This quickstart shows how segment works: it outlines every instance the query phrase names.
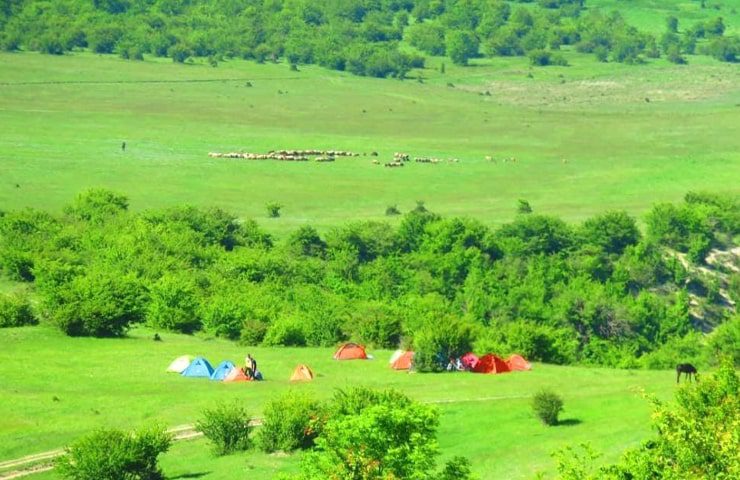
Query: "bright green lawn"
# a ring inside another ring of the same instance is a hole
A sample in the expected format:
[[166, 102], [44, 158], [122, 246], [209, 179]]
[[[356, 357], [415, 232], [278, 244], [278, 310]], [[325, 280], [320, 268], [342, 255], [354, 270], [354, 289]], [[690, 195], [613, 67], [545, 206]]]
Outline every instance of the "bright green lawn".
[[[28, 53], [0, 55], [0, 210], [31, 206], [57, 211], [84, 188], [102, 186], [126, 192], [134, 209], [186, 204], [219, 205], [241, 216], [258, 218], [269, 230], [281, 234], [307, 222], [324, 229], [352, 219], [383, 219], [386, 206], [396, 204], [406, 212], [422, 199], [431, 210], [447, 215], [472, 215], [491, 225], [512, 219], [518, 198], [527, 198], [537, 212], [559, 214], [574, 222], [607, 209], [621, 208], [639, 216], [657, 201], [677, 201], [689, 189], [738, 192], [735, 179], [740, 178], [740, 68], [703, 57], [690, 57], [691, 66], [677, 67], [659, 59], [643, 66], [600, 64], [589, 56], [566, 52], [572, 66], [531, 69], [524, 58], [483, 60], [465, 69], [448, 64], [445, 76], [435, 69], [442, 60], [434, 57], [422, 73], [425, 82], [369, 79], [307, 66], [293, 73], [284, 65], [258, 65], [244, 61], [223, 62], [217, 69], [202, 65], [175, 65], [166, 61], [129, 62], [113, 57], [80, 53], [58, 57]], [[263, 151], [276, 148], [335, 148], [362, 152], [379, 151], [381, 161], [388, 161], [394, 151], [461, 159], [460, 163], [412, 164], [396, 170], [372, 165], [369, 157], [344, 159], [332, 164], [240, 161], [207, 158], [208, 151]], [[264, 205], [273, 200], [285, 205], [281, 219], [267, 220]], [[520, 160], [515, 164], [499, 161], [512, 156]], [[484, 161], [487, 154], [500, 160], [495, 164]], [[124, 155], [119, 146], [124, 139], [129, 146]]]
[[[392, 371], [386, 364], [391, 352], [375, 350], [375, 361], [335, 362], [330, 349], [242, 347], [227, 341], [166, 334], [162, 343], [152, 342], [150, 331], [135, 330], [130, 338], [118, 340], [68, 338], [45, 326], [0, 330], [0, 454], [0, 461], [61, 446], [99, 426], [133, 427], [157, 421], [171, 426], [194, 422], [203, 408], [221, 401], [239, 400], [257, 417], [266, 400], [291, 389], [312, 392], [321, 397], [328, 397], [334, 389], [354, 385], [399, 389], [416, 399], [437, 404], [443, 413], [439, 439], [445, 456], [458, 454], [470, 456], [482, 478], [530, 478], [535, 470], [551, 470], [553, 465], [549, 453], [565, 445], [586, 441], [606, 453], [605, 460], [613, 460], [625, 449], [650, 435], [648, 404], [637, 393], [641, 388], [668, 399], [675, 388], [673, 372], [611, 370], [535, 365], [534, 371], [495, 376], [460, 374], [423, 375]], [[200, 441], [177, 445], [163, 460], [169, 475], [209, 472], [203, 479], [229, 479], [233, 469], [255, 468], [250, 478], [269, 478], [273, 463], [289, 469], [295, 468], [298, 460], [252, 453], [213, 461]], [[202, 354], [215, 363], [225, 358], [240, 362], [248, 351], [254, 354], [266, 376], [266, 382], [233, 385], [186, 378], [163, 372], [170, 361], [180, 354]], [[529, 406], [530, 396], [542, 387], [551, 387], [563, 396], [566, 408], [563, 417], [572, 424], [554, 428], [543, 427], [533, 417]], [[319, 376], [313, 383], [290, 385], [287, 380], [294, 366], [303, 362], [311, 366]]]

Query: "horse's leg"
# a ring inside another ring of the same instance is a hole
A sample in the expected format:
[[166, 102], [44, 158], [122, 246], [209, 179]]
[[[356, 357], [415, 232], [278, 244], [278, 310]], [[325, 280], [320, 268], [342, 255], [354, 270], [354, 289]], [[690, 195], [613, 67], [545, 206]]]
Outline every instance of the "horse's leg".
[[680, 379], [681, 371], [677, 369], [677, 384], [680, 383]]

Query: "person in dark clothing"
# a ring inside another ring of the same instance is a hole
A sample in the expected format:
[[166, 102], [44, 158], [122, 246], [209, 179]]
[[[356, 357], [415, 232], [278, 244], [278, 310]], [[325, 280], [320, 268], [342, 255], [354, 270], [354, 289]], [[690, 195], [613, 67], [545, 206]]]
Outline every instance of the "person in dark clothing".
[[124, 151], [125, 153], [126, 147], [126, 142], [124, 141], [121, 146], [123, 152]]

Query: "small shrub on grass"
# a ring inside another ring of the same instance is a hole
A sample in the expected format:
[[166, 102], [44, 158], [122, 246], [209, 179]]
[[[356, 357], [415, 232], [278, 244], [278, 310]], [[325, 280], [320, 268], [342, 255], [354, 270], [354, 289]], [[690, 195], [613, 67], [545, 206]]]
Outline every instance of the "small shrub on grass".
[[123, 479], [140, 480], [160, 480], [164, 478], [157, 461], [158, 456], [168, 450], [173, 437], [160, 427], [132, 432], [126, 432], [114, 429], [99, 430], [82, 438], [70, 446], [65, 454], [56, 460], [56, 471], [64, 478], [75, 480], [119, 480]]
[[280, 204], [275, 202], [271, 202], [266, 205], [266, 208], [268, 213], [268, 217], [271, 218], [276, 218], [280, 217], [280, 210], [282, 209], [282, 205]]
[[401, 213], [397, 207], [396, 205], [391, 205], [386, 208], [385, 215], [388, 216], [393, 216], [400, 215]]
[[0, 328], [5, 327], [15, 327], [27, 325], [32, 325], [38, 323], [32, 311], [30, 304], [26, 298], [18, 295], [4, 295], [0, 294]]
[[324, 421], [324, 409], [321, 403], [305, 395], [299, 395], [294, 392], [288, 392], [282, 396], [269, 402], [265, 407], [263, 424], [258, 437], [260, 447], [264, 452], [287, 451], [310, 448], [321, 431]]
[[558, 417], [563, 408], [563, 400], [556, 394], [549, 390], [542, 390], [533, 397], [532, 407], [538, 417], [545, 425], [558, 425]]
[[234, 405], [221, 405], [211, 409], [207, 409], [203, 412], [203, 416], [195, 425], [196, 429], [204, 435], [213, 444], [214, 452], [218, 455], [225, 455], [237, 451], [247, 450], [250, 446], [249, 436], [252, 428], [249, 424], [249, 418], [246, 411], [241, 406]]

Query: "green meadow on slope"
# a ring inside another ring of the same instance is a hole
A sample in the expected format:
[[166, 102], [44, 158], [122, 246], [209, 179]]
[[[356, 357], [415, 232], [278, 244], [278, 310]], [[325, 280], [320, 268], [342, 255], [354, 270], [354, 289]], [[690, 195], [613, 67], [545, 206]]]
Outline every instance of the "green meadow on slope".
[[[142, 283], [141, 305], [149, 306], [155, 282], [170, 274], [198, 285], [190, 294], [203, 307], [229, 296], [240, 305], [272, 301], [269, 324], [292, 317], [306, 325], [331, 308], [327, 300], [346, 295], [347, 311], [373, 314], [356, 306], [370, 300], [403, 314], [408, 294], [396, 294], [404, 284], [420, 300], [436, 300], [457, 318], [493, 332], [500, 326], [578, 323], [579, 316], [616, 319], [631, 327], [611, 337], [593, 333], [595, 363], [611, 361], [608, 349], [652, 321], [661, 324], [672, 310], [688, 331], [643, 347], [659, 351], [646, 368], [659, 368], [707, 355], [717, 337], [698, 332], [722, 325], [722, 344], [730, 350], [739, 320], [726, 299], [737, 295], [737, 228], [714, 236], [717, 216], [706, 204], [676, 205], [658, 248], [646, 213], [659, 202], [679, 202], [688, 191], [725, 195], [733, 206], [740, 174], [740, 70], [736, 62], [720, 61], [707, 49], [718, 37], [699, 37], [696, 54], [680, 50], [688, 65], [672, 63], [662, 39], [669, 15], [678, 19], [677, 38], [685, 40], [699, 22], [723, 21], [725, 39], [740, 35], [740, 6], [731, 0], [588, 0], [581, 16], [618, 10], [626, 23], [658, 41], [660, 58], [652, 58], [644, 45], [635, 64], [616, 59], [618, 48], [610, 44], [607, 62], [598, 61], [594, 52], [580, 53], [577, 43], [539, 47], [567, 61], [568, 66], [535, 67], [527, 56], [497, 56], [487, 51], [493, 32], [474, 29], [481, 38], [480, 55], [463, 66], [415, 48], [406, 33], [417, 21], [409, 6], [407, 31], [398, 22], [405, 12], [388, 7], [397, 0], [379, 0], [367, 23], [391, 41], [368, 40], [366, 47], [424, 59], [424, 68], [410, 68], [403, 79], [359, 76], [291, 58], [296, 42], [278, 54], [253, 46], [236, 54], [188, 56], [177, 48], [156, 53], [122, 41], [107, 55], [93, 53], [101, 44], [94, 31], [118, 5], [135, 4], [145, 10], [113, 24], [137, 41], [170, 27], [172, 47], [190, 47], [204, 29], [237, 28], [214, 38], [241, 41], [254, 31], [206, 12], [225, 4], [203, 0], [108, 0], [100, 2], [13, 0], [14, 6], [38, 4], [35, 13], [10, 19], [11, 1], [0, 7], [0, 51], [0, 70], [0, 217], [20, 219], [14, 226], [38, 220], [26, 207], [50, 212], [65, 224], [46, 239], [42, 230], [22, 232], [36, 243], [0, 236], [0, 265], [17, 250], [41, 266], [57, 262], [94, 282], [131, 274]], [[267, 402], [286, 392], [306, 392], [326, 400], [338, 389], [354, 386], [392, 388], [441, 410], [439, 438], [442, 461], [457, 455], [468, 457], [480, 479], [526, 479], [555, 472], [554, 450], [585, 442], [604, 454], [596, 463], [610, 463], [654, 434], [644, 392], [672, 400], [676, 389], [674, 372], [535, 364], [533, 371], [502, 375], [410, 374], [389, 369], [390, 350], [372, 350], [374, 361], [335, 362], [329, 347], [249, 347], [220, 338], [198, 317], [197, 335], [162, 332], [165, 341], [154, 343], [148, 314], [122, 339], [71, 338], [59, 332], [44, 305], [46, 291], [29, 277], [22, 284], [0, 275], [0, 296], [18, 293], [40, 319], [40, 326], [0, 328], [0, 461], [62, 447], [100, 427], [131, 429], [157, 422], [170, 427], [195, 422], [209, 406], [236, 400], [258, 418]], [[346, 257], [289, 253], [289, 236], [304, 226], [315, 227], [324, 241], [357, 240], [372, 247], [393, 238], [406, 216], [385, 216], [390, 205], [407, 214], [421, 200], [448, 230], [422, 227], [416, 240], [455, 237], [460, 220], [469, 217], [492, 229], [529, 216], [516, 214], [519, 199], [527, 199], [536, 213], [562, 217], [575, 245], [557, 252], [511, 255], [474, 270], [466, 242], [445, 253], [427, 247], [423, 256], [356, 261], [360, 279], [333, 277]], [[303, 453], [269, 455], [256, 450], [215, 458], [204, 439], [176, 443], [160, 460], [167, 479], [267, 479], [298, 472]], [[135, 229], [138, 213], [186, 206], [227, 210], [226, 229], [253, 220], [276, 241], [272, 248], [239, 245], [231, 256], [175, 221], [160, 228]], [[214, 365], [226, 358], [240, 364], [248, 351], [256, 356], [267, 382], [231, 385], [164, 373], [170, 361], [181, 354], [205, 355]], [[612, 210], [625, 210], [643, 229], [621, 260], [581, 239], [582, 221]], [[60, 214], [80, 192], [101, 187], [126, 195], [133, 213], [97, 224]], [[339, 149], [361, 154], [329, 163], [260, 161], [208, 157], [209, 152], [265, 152], [276, 149]], [[562, 426], [545, 428], [531, 411], [532, 395], [550, 387], [566, 401]], [[317, 47], [327, 30], [309, 22], [292, 24], [292, 36]], [[290, 384], [288, 377], [298, 363], [308, 363], [318, 375], [314, 383]], [[77, 43], [55, 56], [38, 53], [55, 34]], [[425, 21], [455, 31], [466, 16], [428, 15]], [[251, 5], [302, 9], [313, 6], [308, 0], [264, 0]], [[698, 240], [707, 242], [688, 270], [675, 260]], [[717, 247], [730, 259], [708, 271], [704, 254]], [[343, 54], [362, 43], [362, 21], [354, 25]], [[534, 2], [504, 2], [512, 8], [553, 13]], [[625, 306], [638, 297], [649, 307], [639, 319]], [[397, 151], [413, 158], [402, 168], [385, 168]], [[557, 299], [575, 308], [561, 320], [553, 315]], [[448, 8], [497, 3], [444, 0]], [[267, 218], [267, 203], [282, 204], [280, 218]], [[364, 231], [361, 222], [379, 220], [391, 227]], [[460, 268], [458, 278], [441, 280], [449, 264]], [[572, 27], [580, 16], [564, 14], [558, 26]], [[229, 269], [219, 270], [208, 262], [222, 255]], [[413, 157], [439, 157], [439, 164], [415, 163]], [[480, 311], [468, 310], [470, 298], [496, 301], [479, 303]], [[29, 478], [61, 480], [53, 470]], [[281, 20], [266, 9], [270, 25], [281, 25]], [[337, 329], [341, 339], [366, 340]], [[325, 2], [335, 11], [352, 2]], [[265, 36], [281, 31], [261, 24]], [[435, 1], [404, 2], [429, 8]], [[617, 265], [625, 275], [608, 280]], [[136, 51], [143, 61], [123, 60]], [[389, 275], [409, 271], [406, 281]]]
[[[99, 426], [130, 428], [158, 421], [170, 426], [196, 422], [203, 408], [225, 401], [238, 400], [253, 416], [260, 416], [265, 401], [287, 390], [310, 392], [325, 399], [336, 389], [354, 385], [399, 389], [415, 399], [438, 405], [443, 416], [438, 438], [445, 456], [468, 455], [481, 478], [530, 478], [534, 471], [551, 471], [554, 464], [549, 454], [563, 445], [589, 442], [605, 454], [603, 461], [615, 461], [621, 452], [649, 435], [649, 404], [639, 396], [641, 390], [669, 399], [676, 385], [672, 371], [633, 371], [535, 365], [532, 371], [500, 375], [452, 374], [409, 374], [392, 370], [387, 363], [390, 351], [372, 351], [375, 360], [343, 362], [332, 360], [332, 349], [242, 347], [227, 341], [165, 333], [163, 343], [152, 342], [150, 330], [135, 330], [129, 338], [117, 340], [68, 338], [43, 326], [0, 330], [0, 341], [4, 347], [0, 367], [0, 395], [7, 400], [0, 404], [0, 459], [8, 459], [59, 447]], [[289, 470], [297, 465], [298, 458], [270, 456], [254, 452], [213, 460], [204, 440], [176, 445], [162, 458], [166, 474], [174, 476], [206, 472], [203, 479], [228, 479], [236, 471], [249, 472], [252, 478], [271, 478], [273, 467]], [[190, 379], [164, 372], [171, 359], [185, 353], [204, 355], [214, 363], [226, 358], [239, 363], [248, 351], [258, 359], [267, 379], [263, 383], [227, 384], [200, 379]], [[531, 396], [545, 386], [559, 392], [565, 400], [564, 427], [545, 427], [533, 416], [530, 406]], [[297, 363], [308, 363], [317, 375], [315, 382], [291, 385], [288, 378]], [[53, 473], [37, 478], [56, 478]]]

